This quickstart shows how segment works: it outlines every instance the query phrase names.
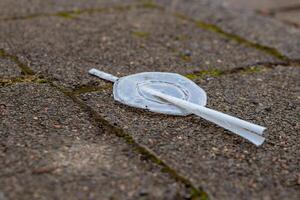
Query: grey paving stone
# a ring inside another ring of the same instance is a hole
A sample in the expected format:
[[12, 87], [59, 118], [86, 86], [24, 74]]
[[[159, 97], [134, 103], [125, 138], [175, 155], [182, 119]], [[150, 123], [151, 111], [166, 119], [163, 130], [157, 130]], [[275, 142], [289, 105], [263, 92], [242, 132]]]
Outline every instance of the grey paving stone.
[[257, 14], [251, 11], [233, 9], [221, 0], [212, 1], [208, 0], [190, 0], [186, 1], [180, 0], [173, 0], [172, 2], [165, 0], [155, 0], [156, 3], [164, 6], [170, 10], [180, 12], [187, 16], [209, 23], [212, 23], [220, 27], [227, 32], [240, 36], [256, 43], [278, 49], [281, 53], [286, 55], [291, 59], [299, 60], [300, 58], [299, 51], [300, 53], [300, 33], [299, 29], [287, 25], [275, 19], [257, 15]]
[[81, 9], [91, 9], [107, 7], [118, 5], [126, 5], [138, 2], [134, 0], [87, 0], [83, 1], [79, 0], [74, 0], [70, 1], [66, 0], [55, 1], [51, 0], [32, 0], [29, 2], [26, 0], [0, 0], [0, 20], [2, 19], [22, 17], [30, 16], [35, 15], [52, 13], [68, 11], [76, 10]]
[[206, 121], [194, 116], [184, 117], [169, 116], [152, 113], [139, 109], [132, 108], [113, 101], [111, 89], [81, 95], [81, 98], [107, 120], [117, 126], [122, 128], [141, 144], [145, 145], [178, 171], [188, 177], [196, 186], [202, 186], [212, 199], [299, 199], [299, 177], [300, 173], [299, 166], [300, 151], [299, 140], [300, 83], [299, 78], [300, 68], [294, 67], [278, 67], [273, 70], [260, 71], [260, 73], [228, 75], [215, 78], [209, 77], [197, 80], [197, 84], [201, 85], [208, 93], [208, 107], [254, 122], [267, 127], [266, 142], [258, 148], [244, 140]]
[[283, 8], [296, 6], [300, 5], [300, 0], [290, 0], [286, 1], [278, 0], [254, 0], [250, 1], [246, 0], [223, 0], [224, 3], [231, 7], [241, 9], [258, 10], [265, 11], [269, 11], [278, 9]]
[[1, 79], [5, 78], [9, 78], [13, 77], [20, 76], [21, 72], [21, 71], [18, 67], [13, 61], [3, 58], [0, 57], [0, 79], [3, 78]]
[[77, 16], [74, 20], [68, 20], [56, 17], [38, 18], [30, 20], [12, 21], [0, 24], [0, 47], [6, 50], [11, 54], [19, 56], [21, 61], [25, 63], [35, 71], [46, 75], [66, 86], [75, 87], [82, 84], [99, 84], [98, 80], [89, 76], [87, 72], [92, 66], [120, 76], [143, 71], [174, 71], [180, 73], [190, 73], [196, 70], [218, 69], [225, 70], [254, 65], [261, 63], [278, 61], [270, 56], [251, 48], [223, 38], [215, 33], [200, 29], [194, 24], [155, 9], [129, 9], [131, 10], [103, 13], [85, 14]]
[[132, 199], [171, 199], [182, 198], [187, 195], [185, 187], [176, 182], [166, 174], [161, 172], [159, 167], [136, 153], [132, 151], [132, 147], [128, 145], [121, 139], [106, 131], [99, 125], [93, 124], [93, 120], [69, 99], [45, 84], [41, 85], [31, 84], [17, 84], [13, 86], [0, 88], [0, 116], [1, 120], [0, 127], [0, 197], [5, 197], [4, 199]]

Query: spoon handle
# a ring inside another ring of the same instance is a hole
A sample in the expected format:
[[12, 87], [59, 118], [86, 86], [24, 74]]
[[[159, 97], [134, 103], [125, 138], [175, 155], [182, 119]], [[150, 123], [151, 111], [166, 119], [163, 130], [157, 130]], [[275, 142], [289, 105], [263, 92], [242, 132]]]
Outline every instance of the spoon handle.
[[94, 69], [90, 69], [89, 72], [89, 74], [91, 74], [105, 80], [112, 82], [116, 82], [119, 78], [110, 74], [104, 72], [93, 68]]
[[143, 87], [143, 90], [154, 96], [158, 97], [167, 101], [194, 114], [199, 116], [220, 126], [232, 132], [237, 134], [253, 143], [257, 146], [261, 145], [264, 142], [265, 138], [261, 136], [266, 128], [246, 121], [240, 119], [214, 110], [196, 104], [165, 94], [153, 89], [147, 87]]

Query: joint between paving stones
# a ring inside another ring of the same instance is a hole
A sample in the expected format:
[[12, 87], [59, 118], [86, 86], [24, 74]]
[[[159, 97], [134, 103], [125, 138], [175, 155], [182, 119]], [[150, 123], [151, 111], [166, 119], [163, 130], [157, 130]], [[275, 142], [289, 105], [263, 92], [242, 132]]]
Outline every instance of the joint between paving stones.
[[127, 5], [123, 5], [107, 7], [99, 8], [82, 9], [78, 9], [66, 11], [62, 11], [54, 13], [38, 13], [25, 16], [14, 17], [4, 18], [0, 19], [0, 21], [5, 21], [24, 20], [28, 20], [41, 17], [48, 17], [52, 16], [59, 17], [66, 19], [73, 19], [77, 16], [79, 15], [88, 13], [89, 14], [96, 13], [100, 13], [114, 11], [127, 11], [135, 8], [138, 9], [163, 9], [161, 6], [154, 4], [150, 2], [145, 2], [143, 3]]
[[280, 60], [287, 62], [299, 62], [291, 60], [286, 56], [281, 53], [276, 49], [272, 47], [270, 47], [254, 42], [248, 40], [235, 34], [227, 32], [223, 30], [219, 27], [216, 25], [191, 18], [188, 17], [178, 12], [174, 12], [173, 15], [181, 19], [192, 22], [193, 23], [199, 28], [213, 32], [214, 32], [229, 40], [234, 41], [239, 44], [241, 44], [255, 49], [266, 53]]
[[[235, 34], [227, 32], [221, 29], [221, 28], [214, 24], [209, 23], [191, 18], [179, 12], [169, 12], [174, 16], [187, 21], [194, 23], [198, 27], [218, 34], [225, 38], [238, 43], [258, 50], [264, 52], [269, 55], [283, 61], [287, 62], [292, 65], [300, 66], [300, 59], [290, 59], [285, 55], [275, 48], [267, 46], [254, 42], [253, 42]], [[166, 9], [164, 7], [157, 4], [150, 0], [142, 2], [144, 3], [131, 5], [115, 6], [104, 8], [82, 9], [67, 11], [62, 11], [55, 13], [49, 13], [33, 14], [33, 15], [17, 17], [0, 19], [0, 21], [19, 20], [23, 20], [35, 18], [39, 17], [52, 16], [62, 17], [64, 18], [71, 19], [78, 15], [86, 13], [100, 13], [111, 10], [123, 11], [127, 11], [133, 9], [133, 8], [156, 9], [165, 11]], [[144, 33], [132, 33], [139, 37], [147, 37], [148, 35]], [[184, 60], [190, 61], [186, 57], [182, 57], [183, 61]]]
[[0, 49], [0, 58], [4, 58], [9, 59], [12, 61], [21, 69], [21, 73], [24, 75], [35, 75], [35, 73], [26, 65], [19, 60], [17, 56], [13, 55], [10, 54], [5, 51], [6, 50]]
[[[49, 83], [53, 87], [72, 99], [77, 104], [83, 109], [90, 114], [93, 119], [105, 128], [114, 133], [119, 137], [124, 139], [129, 144], [139, 153], [145, 156], [150, 160], [162, 167], [162, 171], [167, 173], [177, 180], [185, 184], [185, 186], [191, 189], [191, 196], [194, 198], [208, 199], [208, 195], [200, 188], [195, 187], [188, 179], [182, 176], [175, 170], [170, 167], [146, 147], [139, 144], [127, 133], [122, 129], [114, 126], [100, 116], [91, 108], [78, 98], [75, 96], [85, 93], [111, 88], [112, 84], [107, 84], [103, 86], [99, 87], [81, 86], [72, 91], [57, 85], [45, 79], [41, 79], [35, 76], [33, 71], [26, 65], [19, 61], [18, 57], [7, 53], [3, 50], [0, 49], [0, 57], [8, 58], [16, 63], [22, 71], [22, 73], [27, 76], [8, 79], [2, 79], [0, 82], [1, 85], [7, 85], [21, 82], [44, 83]], [[277, 50], [272, 48], [263, 46], [249, 41], [233, 34], [227, 33], [213, 24], [209, 24], [191, 19], [185, 17], [176, 13], [176, 16], [194, 23], [200, 28], [219, 33], [227, 38], [235, 41], [264, 51], [284, 61], [284, 63], [264, 63], [263, 66], [248, 66], [226, 71], [223, 71], [215, 69], [201, 71], [185, 75], [187, 77], [191, 79], [203, 78], [205, 76], [220, 76], [228, 74], [241, 73], [249, 73], [258, 72], [264, 69], [271, 69], [278, 65], [288, 65], [291, 63], [298, 64], [298, 62], [294, 62], [290, 60], [285, 56], [280, 54]], [[70, 14], [78, 14], [80, 13], [72, 11]], [[158, 8], [154, 6], [150, 8]], [[54, 14], [58, 16], [58, 13]], [[94, 9], [93, 12], [96, 12]]]
[[[168, 165], [162, 160], [153, 152], [145, 146], [140, 144], [136, 142], [132, 136], [124, 131], [124, 130], [113, 125], [103, 118], [94, 110], [77, 97], [76, 94], [78, 95], [78, 91], [72, 91], [62, 86], [56, 84], [46, 79], [36, 79], [33, 77], [37, 77], [34, 72], [27, 66], [19, 61], [19, 59], [15, 56], [8, 54], [2, 49], [1, 54], [17, 63], [21, 70], [23, 71], [23, 66], [26, 66], [26, 71], [28, 68], [33, 75], [26, 75], [22, 80], [22, 76], [15, 79], [19, 81], [11, 81], [12, 84], [21, 82], [38, 83], [47, 83], [53, 88], [68, 97], [82, 109], [87, 113], [88, 113], [93, 120], [92, 121], [96, 126], [100, 126], [109, 132], [114, 134], [120, 138], [121, 138], [129, 145], [138, 153], [142, 155], [147, 159], [152, 162], [161, 167], [161, 171], [168, 174], [178, 182], [184, 184], [186, 188], [190, 190], [191, 199], [198, 199], [205, 200], [209, 199], [208, 195], [202, 188], [194, 186], [189, 179], [179, 174], [176, 170], [172, 168]], [[22, 64], [21, 66], [18, 64]]]
[[[209, 77], [218, 77], [233, 74], [240, 74], [249, 75], [255, 73], [259, 73], [263, 72], [267, 70], [272, 70], [276, 68], [278, 66], [289, 66], [289, 64], [284, 62], [279, 62], [273, 63], [267, 62], [269, 63], [258, 63], [253, 65], [236, 68], [229, 70], [211, 69], [207, 70], [195, 71], [192, 73], [187, 74], [183, 74], [183, 75], [193, 81], [199, 79]], [[103, 91], [103, 90], [112, 89], [113, 84], [109, 83], [104, 84], [106, 85], [101, 86], [97, 86], [87, 85], [79, 86], [73, 90], [70, 92], [74, 95], [79, 95], [87, 93]], [[194, 66], [195, 69], [198, 66]]]
[[[232, 33], [226, 32], [216, 25], [191, 18], [186, 16], [179, 12], [172, 12], [173, 15], [181, 19], [189, 21], [193, 23], [198, 27], [203, 29], [217, 33], [222, 36], [226, 38], [236, 42], [258, 50], [266, 53], [276, 58], [294, 65], [300, 66], [300, 59], [294, 60], [289, 59], [289, 58], [281, 53], [277, 49], [270, 47], [254, 42], [248, 40]], [[156, 9], [161, 10], [166, 10], [165, 8], [151, 1], [147, 1], [140, 4], [130, 5], [116, 6], [104, 8], [98, 8], [67, 11], [63, 11], [55, 13], [47, 13], [35, 14], [27, 16], [23, 16], [10, 18], [6, 18], [0, 19], [0, 21], [17, 20], [23, 20], [35, 18], [39, 17], [52, 16], [62, 17], [64, 18], [71, 19], [78, 15], [86, 13], [100, 13], [111, 10], [124, 11], [130, 10], [133, 8]], [[141, 33], [133, 33], [140, 37], [141, 37]], [[142, 37], [145, 37], [144, 33]], [[181, 59], [187, 59], [186, 57]], [[1, 51], [0, 54], [1, 56]]]
[[[223, 71], [224, 70], [215, 69], [195, 71], [196, 72], [182, 75], [194, 81], [195, 80], [207, 77], [218, 77], [233, 74], [246, 74], [244, 75], [263, 72], [267, 70], [271, 70], [278, 66], [289, 66], [289, 64], [283, 62], [281, 63], [259, 63], [255, 65], [246, 66]], [[0, 87], [4, 87], [12, 85], [19, 83], [35, 83], [40, 84], [49, 83], [49, 81], [42, 76], [30, 75], [26, 75], [17, 77], [9, 78], [0, 78]], [[76, 96], [87, 93], [103, 91], [103, 90], [112, 89], [113, 85], [111, 83], [107, 83], [101, 86], [87, 85], [82, 85], [78, 86], [70, 91], [68, 91], [68, 94]]]
[[[129, 144], [138, 152], [143, 155], [151, 161], [162, 167], [162, 171], [168, 173], [178, 181], [184, 183], [186, 187], [191, 188], [191, 192], [192, 198], [196, 198], [207, 199], [208, 197], [206, 193], [200, 188], [195, 187], [189, 180], [170, 167], [163, 161], [156, 156], [150, 149], [138, 143], [127, 133], [122, 129], [111, 124], [106, 120], [100, 116], [95, 111], [76, 96], [85, 93], [111, 88], [112, 84], [107, 84], [102, 87], [98, 87], [82, 86], [72, 91], [57, 85], [46, 79], [37, 77], [33, 71], [26, 65], [19, 61], [18, 57], [7, 53], [3, 50], [0, 49], [0, 57], [8, 58], [16, 63], [19, 67], [24, 75], [24, 76], [8, 79], [0, 79], [0, 85], [4, 84], [4, 86], [21, 82], [38, 83], [48, 83], [57, 90], [58, 90], [73, 100], [78, 105], [87, 112], [88, 112], [95, 121], [106, 129], [114, 133], [119, 137], [124, 139]], [[224, 31], [215, 25], [192, 19], [187, 19], [184, 15], [184, 18], [196, 24], [200, 28], [218, 33], [227, 38], [254, 48], [259, 49], [285, 62], [283, 63], [264, 63], [261, 67], [261, 65], [250, 66], [238, 68], [232, 70], [224, 71], [214, 69], [201, 71], [185, 75], [187, 77], [190, 75], [195, 75], [195, 78], [201, 78], [207, 75], [210, 76], [221, 76], [226, 74], [259, 72], [264, 69], [272, 69], [279, 65], [293, 65], [300, 66], [299, 61], [291, 60], [287, 57], [281, 54], [278, 50], [252, 42], [230, 33]], [[58, 16], [60, 13], [61, 17], [68, 18], [69, 15], [63, 16], [64, 12], [60, 12], [50, 16]], [[77, 11], [71, 11], [70, 15], [78, 15]], [[34, 17], [39, 17], [43, 15], [37, 15]], [[99, 11], [91, 11], [94, 12], [101, 12]], [[180, 15], [181, 19], [182, 15]]]
[[208, 70], [194, 71], [193, 73], [185, 74], [184, 76], [192, 80], [194, 80], [207, 77], [216, 77], [228, 75], [233, 74], [248, 74], [259, 73], [268, 70], [275, 69], [275, 67], [280, 66], [289, 66], [289, 64], [284, 62], [273, 63], [267, 62], [269, 63], [259, 63], [242, 67], [235, 68], [228, 70], [212, 69]]
[[[128, 144], [137, 152], [142, 155], [147, 159], [152, 162], [161, 167], [161, 171], [168, 174], [172, 177], [178, 182], [180, 182], [186, 186], [190, 191], [191, 199], [200, 199], [204, 200], [208, 199], [208, 194], [200, 188], [195, 187], [188, 179], [181, 175], [174, 169], [169, 166], [163, 161], [156, 156], [151, 150], [144, 146], [139, 144], [127, 133], [122, 129], [114, 126], [100, 116], [91, 108], [82, 101], [75, 96], [78, 95], [78, 91], [76, 92], [69, 91], [68, 89], [61, 86], [55, 84], [45, 79], [36, 79], [36, 76], [29, 76], [25, 77], [20, 77], [13, 79], [8, 79], [4, 84], [8, 85], [22, 82], [31, 83], [48, 83], [52, 87], [61, 92], [66, 96], [70, 98], [82, 109], [89, 114], [94, 121], [96, 126], [101, 125], [101, 128], [103, 128], [109, 132], [114, 134], [120, 138], [122, 138]], [[0, 82], [1, 87], [3, 82]], [[101, 88], [104, 89], [105, 87]], [[111, 89], [111, 83], [110, 86]]]
[[[291, 64], [287, 62], [279, 62], [273, 63], [270, 62], [266, 63], [257, 63], [253, 65], [222, 71], [224, 70], [215, 69], [196, 71], [192, 73], [182, 75], [192, 80], [195, 80], [200, 78], [209, 77], [216, 77], [224, 75], [239, 73], [247, 74], [260, 72], [266, 69], [272, 69], [279, 65], [284, 66], [288, 66]], [[4, 50], [0, 49], [0, 58], [7, 58], [11, 60], [17, 64], [21, 71], [24, 76], [17, 77], [8, 79], [0, 79], [0, 86], [4, 86], [22, 82], [43, 83], [49, 82], [41, 76], [36, 76], [34, 72], [26, 65], [19, 61], [17, 56], [6, 53]], [[101, 91], [107, 89], [112, 88], [112, 84], [106, 84], [102, 86], [94, 86], [86, 85], [78, 86], [77, 88], [73, 89], [71, 93], [76, 96], [82, 94], [92, 92]]]
[[0, 87], [4, 87], [12, 85], [19, 83], [34, 83], [43, 84], [48, 82], [48, 81], [40, 76], [32, 75], [24, 75], [26, 76], [21, 76], [12, 78], [4, 79], [6, 78], [1, 79], [0, 77]]
[[68, 89], [50, 82], [48, 83], [54, 88], [70, 98], [83, 110], [90, 115], [94, 122], [97, 126], [101, 125], [101, 127], [110, 133], [113, 133], [120, 138], [124, 139], [126, 143], [130, 145], [134, 150], [145, 157], [145, 158], [159, 166], [163, 168], [160, 170], [164, 173], [168, 173], [172, 177], [178, 182], [180, 182], [184, 184], [186, 188], [190, 189], [191, 193], [191, 199], [200, 199], [205, 200], [209, 198], [206, 192], [204, 192], [202, 188], [198, 188], [193, 185], [190, 180], [179, 174], [176, 170], [172, 168], [168, 165], [153, 152], [147, 147], [136, 142], [133, 137], [122, 129], [117, 127], [113, 125], [103, 118], [94, 110], [90, 106], [86, 105], [83, 101], [76, 97], [75, 93], [68, 90]]
[[[138, 153], [144, 156], [152, 162], [162, 167], [162, 172], [167, 173], [177, 181], [183, 183], [186, 187], [190, 189], [191, 199], [208, 199], [207, 193], [200, 188], [194, 187], [190, 180], [181, 175], [174, 169], [169, 166], [163, 161], [154, 154], [151, 150], [144, 146], [137, 143], [130, 134], [126, 133], [124, 130], [113, 125], [99, 115], [90, 107], [76, 96], [84, 93], [108, 89], [112, 88], [112, 84], [106, 84], [102, 86], [94, 87], [96, 86], [80, 86], [75, 89], [71, 91], [64, 87], [57, 85], [50, 81], [46, 79], [37, 77], [34, 73], [29, 67], [24, 64], [20, 62], [17, 56], [11, 55], [6, 53], [2, 50], [0, 55], [6, 57], [17, 63], [21, 70], [23, 71], [25, 65], [25, 70], [30, 69], [30, 72], [34, 75], [23, 76], [11, 79], [2, 79], [3, 84], [12, 84], [20, 82], [47, 83], [64, 94], [70, 98], [78, 105], [89, 114], [98, 127], [100, 125], [105, 129], [113, 133], [117, 136], [125, 140], [127, 144], [131, 145]], [[287, 63], [263, 63], [259, 65], [243, 67], [225, 71], [221, 71], [216, 69], [200, 71], [193, 74], [193, 78], [190, 74], [184, 76], [188, 77], [192, 79], [202, 78], [205, 76], [220, 76], [229, 74], [242, 73], [256, 73], [264, 70], [265, 69], [273, 69], [279, 65], [290, 65]]]
[[[300, 66], [300, 58], [298, 59], [291, 59], [287, 56], [283, 54], [278, 50], [275, 48], [260, 44], [256, 42], [253, 42], [235, 34], [228, 32], [225, 31], [216, 25], [211, 23], [209, 23], [191, 18], [179, 12], [174, 11], [176, 12], [170, 12], [172, 15], [179, 18], [193, 23], [199, 28], [213, 32], [214, 32], [229, 40], [237, 42], [238, 44], [242, 44], [246, 46], [250, 47], [263, 52], [269, 55], [282, 61], [287, 62], [291, 65], [295, 65]], [[161, 11], [162, 10], [167, 10], [167, 9], [159, 5], [150, 0], [154, 6], [155, 5], [160, 6]], [[188, 62], [189, 58], [182, 57], [183, 60], [187, 59]]]

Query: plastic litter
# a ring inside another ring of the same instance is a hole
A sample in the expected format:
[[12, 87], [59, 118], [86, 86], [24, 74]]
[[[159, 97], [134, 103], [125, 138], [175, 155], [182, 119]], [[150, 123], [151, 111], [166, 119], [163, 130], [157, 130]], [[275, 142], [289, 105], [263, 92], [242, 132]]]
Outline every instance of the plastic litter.
[[191, 114], [194, 114], [214, 123], [248, 140], [257, 146], [261, 145], [266, 140], [262, 135], [266, 128], [214, 110], [205, 107], [207, 100], [207, 96], [204, 90], [190, 80], [178, 74], [162, 72], [145, 72], [131, 75], [119, 78], [107, 73], [92, 68], [89, 73], [103, 79], [114, 82], [113, 93], [115, 100], [127, 105], [148, 110], [159, 113], [184, 116]]

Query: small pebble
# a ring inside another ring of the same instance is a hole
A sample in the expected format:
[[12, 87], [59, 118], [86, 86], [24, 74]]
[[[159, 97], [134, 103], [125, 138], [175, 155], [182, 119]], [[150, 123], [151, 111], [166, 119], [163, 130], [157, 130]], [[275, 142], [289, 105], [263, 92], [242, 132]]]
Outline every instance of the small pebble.
[[189, 50], [185, 50], [184, 52], [184, 56], [190, 56], [188, 57], [192, 56], [192, 52]]

